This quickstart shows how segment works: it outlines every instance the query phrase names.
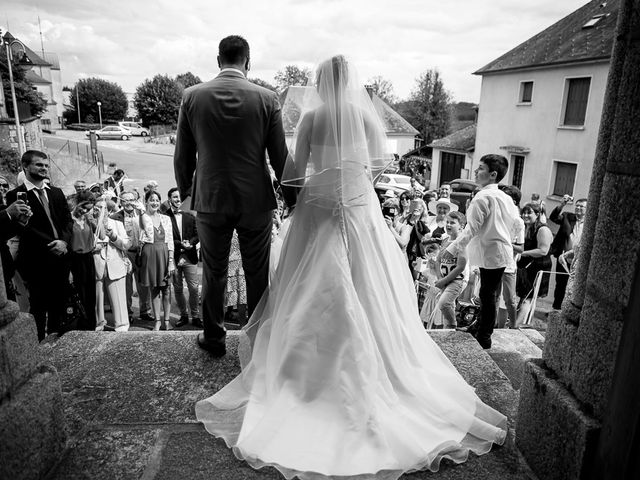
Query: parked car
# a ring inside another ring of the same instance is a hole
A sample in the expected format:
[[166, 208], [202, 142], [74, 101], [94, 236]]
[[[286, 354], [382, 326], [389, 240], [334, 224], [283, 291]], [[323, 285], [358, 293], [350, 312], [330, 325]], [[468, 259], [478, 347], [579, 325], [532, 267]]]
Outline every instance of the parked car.
[[451, 191], [450, 199], [458, 203], [459, 209], [462, 213], [466, 213], [466, 203], [469, 198], [473, 192], [476, 188], [480, 188], [480, 185], [475, 182], [471, 180], [463, 179], [455, 179], [450, 182], [452, 193]]
[[[110, 125], [98, 130], [94, 130], [97, 139], [115, 139], [128, 140], [132, 137], [132, 132], [125, 127], [117, 126]], [[89, 137], [91, 131], [86, 132], [86, 136]]]
[[[379, 178], [375, 185], [376, 188], [383, 189], [391, 189], [395, 190], [398, 189], [406, 191], [411, 189], [410, 177], [405, 175], [395, 174], [383, 173]], [[416, 189], [420, 191], [420, 192], [424, 192], [425, 188], [423, 186], [416, 182]]]
[[133, 135], [138, 135], [144, 137], [150, 135], [150, 131], [137, 122], [124, 121], [122, 122], [118, 122], [118, 126], [124, 127], [131, 131]]

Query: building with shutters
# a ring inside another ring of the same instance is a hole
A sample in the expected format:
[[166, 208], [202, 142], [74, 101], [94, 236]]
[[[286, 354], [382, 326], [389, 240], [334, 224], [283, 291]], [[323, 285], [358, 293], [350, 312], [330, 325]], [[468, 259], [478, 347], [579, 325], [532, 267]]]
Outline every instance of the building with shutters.
[[619, 5], [619, 0], [605, 1], [592, 1], [477, 71], [482, 78], [473, 167], [476, 168], [479, 160], [485, 154], [500, 153], [509, 159], [509, 171], [502, 183], [514, 184], [523, 190], [523, 202], [528, 201], [532, 193], [539, 193], [546, 203], [548, 211], [556, 205], [565, 193], [580, 199], [588, 194], [603, 106]]

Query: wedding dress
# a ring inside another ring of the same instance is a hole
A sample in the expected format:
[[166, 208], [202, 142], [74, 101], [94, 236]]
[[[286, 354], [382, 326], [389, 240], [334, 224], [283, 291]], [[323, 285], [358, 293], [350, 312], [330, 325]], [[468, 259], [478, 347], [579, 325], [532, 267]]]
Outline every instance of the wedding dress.
[[422, 327], [412, 280], [404, 257], [383, 218], [371, 178], [386, 165], [384, 133], [365, 90], [350, 87], [355, 81], [343, 57], [334, 57], [319, 66], [315, 89], [308, 88], [310, 110], [303, 106], [297, 130], [294, 159], [288, 169], [288, 184], [304, 184], [283, 244], [276, 274], [243, 332], [239, 349], [243, 371], [219, 392], [195, 405], [197, 418], [211, 434], [224, 439], [235, 455], [255, 468], [272, 465], [287, 478], [318, 479], [349, 477], [397, 480], [403, 473], [426, 469], [436, 471], [443, 457], [461, 464], [470, 453], [483, 454], [506, 439], [506, 417], [485, 404], [477, 396]]

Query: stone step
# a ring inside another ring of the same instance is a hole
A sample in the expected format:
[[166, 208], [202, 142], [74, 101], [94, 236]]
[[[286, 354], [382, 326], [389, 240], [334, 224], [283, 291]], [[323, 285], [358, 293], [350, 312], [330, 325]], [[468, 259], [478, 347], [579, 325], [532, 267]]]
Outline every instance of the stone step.
[[[532, 334], [527, 331], [537, 332], [530, 329], [525, 330], [517, 329], [495, 329], [492, 336], [492, 348], [487, 351], [490, 356], [501, 370], [509, 379], [514, 389], [519, 390], [522, 382], [525, 361], [531, 359], [537, 359], [542, 358], [542, 349], [531, 340]], [[543, 337], [538, 333], [539, 338]]]
[[38, 346], [36, 325], [33, 317], [25, 313], [18, 313], [16, 304], [11, 302], [15, 308], [9, 309], [13, 312], [14, 320], [0, 327], [0, 400], [4, 399], [9, 393], [17, 390], [38, 368], [42, 361], [39, 352]]
[[63, 413], [62, 396], [57, 372], [50, 367], [41, 366], [36, 374], [18, 388], [11, 391], [11, 396], [2, 401], [0, 412], [0, 478], [16, 480], [41, 478], [48, 468], [56, 463], [63, 453], [66, 432]]
[[[70, 332], [49, 347], [49, 359], [60, 372], [70, 440], [66, 451], [47, 479], [105, 479], [118, 478], [167, 479], [246, 479], [281, 478], [274, 469], [267, 468], [256, 471], [237, 459], [224, 443], [211, 437], [194, 418], [195, 402], [209, 396], [231, 380], [241, 370], [237, 357], [238, 332], [228, 332], [227, 356], [217, 360], [196, 346], [196, 332], [169, 331], [165, 332], [130, 332], [125, 334], [97, 332]], [[532, 475], [515, 448], [513, 429], [518, 397], [509, 379], [470, 335], [454, 331], [433, 331], [430, 335], [483, 400], [509, 417], [510, 430], [506, 444], [481, 457], [472, 456], [467, 463], [457, 466], [443, 461], [440, 472], [412, 474], [409, 478], [484, 479], [530, 479]]]

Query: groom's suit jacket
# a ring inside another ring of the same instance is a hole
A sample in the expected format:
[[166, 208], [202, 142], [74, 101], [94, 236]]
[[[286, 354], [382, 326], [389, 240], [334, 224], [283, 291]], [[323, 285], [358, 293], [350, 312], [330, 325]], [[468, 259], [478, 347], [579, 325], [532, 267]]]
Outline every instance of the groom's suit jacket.
[[[174, 162], [177, 185], [182, 197], [192, 196], [191, 209], [199, 212], [233, 214], [241, 214], [263, 212], [276, 208], [276, 199], [265, 155], [266, 150], [277, 179], [281, 179], [288, 152], [286, 145], [279, 101], [275, 93], [248, 81], [240, 71], [226, 70], [210, 81], [196, 85], [185, 90], [179, 115]], [[288, 188], [284, 197], [289, 205], [295, 204], [295, 195]]]

